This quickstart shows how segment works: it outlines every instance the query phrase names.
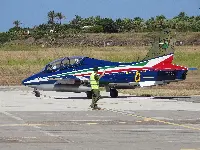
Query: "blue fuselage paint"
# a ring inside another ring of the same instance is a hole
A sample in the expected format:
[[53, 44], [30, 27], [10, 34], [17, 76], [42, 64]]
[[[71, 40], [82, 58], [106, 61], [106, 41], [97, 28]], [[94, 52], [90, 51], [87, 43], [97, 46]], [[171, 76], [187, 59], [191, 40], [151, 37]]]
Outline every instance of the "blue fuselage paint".
[[[76, 71], [84, 72], [84, 70], [91, 69], [95, 67], [96, 66], [105, 68], [108, 66], [114, 67], [125, 66], [136, 64], [136, 62], [130, 63], [125, 63], [113, 62], [101, 60], [94, 59], [86, 57], [83, 57], [79, 63], [79, 64], [72, 65], [64, 67], [62, 70], [58, 69], [53, 72], [48, 72], [48, 71], [44, 69], [40, 72], [31, 76], [24, 80], [22, 82], [23, 85], [32, 87], [36, 87], [39, 85], [54, 85], [58, 80], [69, 79], [80, 79], [79, 76], [72, 74]], [[140, 71], [140, 82], [152, 81], [175, 80], [184, 80], [186, 76], [187, 70], [164, 71], [161, 70], [144, 70]], [[104, 84], [109, 83], [126, 83], [135, 82], [135, 80], [136, 70], [130, 70], [126, 72], [111, 72], [107, 73], [101, 78], [100, 83]], [[89, 80], [89, 75], [83, 75], [82, 77]]]

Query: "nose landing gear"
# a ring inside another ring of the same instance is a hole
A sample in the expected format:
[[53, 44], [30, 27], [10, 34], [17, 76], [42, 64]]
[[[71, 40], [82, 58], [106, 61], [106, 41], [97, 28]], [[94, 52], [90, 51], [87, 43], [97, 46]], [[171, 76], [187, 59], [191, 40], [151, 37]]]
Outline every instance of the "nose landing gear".
[[33, 89], [35, 90], [32, 92], [34, 92], [36, 97], [40, 97], [40, 93], [37, 89]]

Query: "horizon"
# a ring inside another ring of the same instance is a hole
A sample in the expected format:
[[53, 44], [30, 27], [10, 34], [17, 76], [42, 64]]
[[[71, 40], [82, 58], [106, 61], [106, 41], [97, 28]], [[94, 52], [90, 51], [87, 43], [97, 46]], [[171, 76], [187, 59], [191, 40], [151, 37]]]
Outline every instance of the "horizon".
[[92, 0], [75, 0], [70, 2], [69, 0], [50, 1], [48, 0], [38, 0], [32, 1], [27, 4], [27, 0], [17, 0], [19, 1], [11, 0], [7, 1], [3, 0], [0, 6], [0, 13], [7, 15], [3, 17], [3, 21], [0, 25], [0, 32], [4, 32], [9, 30], [10, 28], [14, 27], [13, 21], [18, 20], [22, 23], [21, 27], [24, 28], [28, 27], [32, 28], [33, 26], [47, 23], [48, 19], [47, 14], [48, 12], [53, 10], [56, 12], [61, 12], [66, 18], [62, 23], [68, 23], [77, 15], [83, 18], [87, 18], [93, 16], [99, 16], [103, 18], [112, 18], [114, 21], [118, 18], [128, 18], [132, 19], [136, 17], [140, 17], [147, 21], [150, 17], [155, 17], [159, 15], [164, 15], [167, 19], [171, 19], [176, 16], [181, 12], [185, 12], [189, 16], [200, 16], [200, 1], [196, 0], [170, 0], [166, 1], [162, 0], [152, 0], [150, 1], [146, 0], [142, 0], [135, 2], [131, 0], [123, 0], [123, 2], [118, 0], [96, 0], [95, 2]]

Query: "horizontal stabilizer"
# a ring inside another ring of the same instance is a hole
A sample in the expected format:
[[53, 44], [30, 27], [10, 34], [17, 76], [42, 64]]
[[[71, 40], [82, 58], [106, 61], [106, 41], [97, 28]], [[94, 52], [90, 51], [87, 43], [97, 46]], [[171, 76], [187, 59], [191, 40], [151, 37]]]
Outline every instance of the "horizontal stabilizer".
[[199, 70], [196, 68], [188, 68], [188, 70], [193, 70], [191, 71], [195, 70]]

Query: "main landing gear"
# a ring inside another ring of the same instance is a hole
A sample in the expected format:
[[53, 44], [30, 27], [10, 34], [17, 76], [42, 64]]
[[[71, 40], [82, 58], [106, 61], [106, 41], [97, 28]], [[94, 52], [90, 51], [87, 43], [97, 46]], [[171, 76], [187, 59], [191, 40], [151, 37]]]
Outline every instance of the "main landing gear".
[[[115, 98], [119, 97], [118, 96], [118, 91], [115, 89], [111, 89], [109, 90], [110, 94], [110, 97]], [[86, 94], [88, 99], [92, 99], [92, 91], [87, 91]]]
[[34, 92], [36, 97], [40, 97], [40, 93], [37, 89], [33, 89], [35, 90], [32, 92]]
[[118, 96], [118, 91], [115, 89], [110, 89], [110, 96], [113, 98], [117, 98]]

